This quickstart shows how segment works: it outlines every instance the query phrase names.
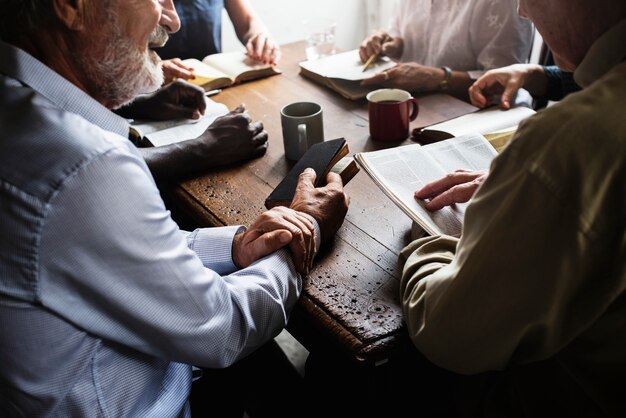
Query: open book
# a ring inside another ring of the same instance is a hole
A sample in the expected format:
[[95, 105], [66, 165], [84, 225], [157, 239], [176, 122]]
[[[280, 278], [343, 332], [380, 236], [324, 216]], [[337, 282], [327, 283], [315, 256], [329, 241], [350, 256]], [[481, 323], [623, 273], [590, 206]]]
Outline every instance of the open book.
[[[506, 144], [516, 130], [519, 123], [524, 119], [536, 113], [534, 110], [520, 105], [509, 110], [503, 110], [497, 107], [492, 107], [451, 119], [443, 122], [428, 126], [414, 129], [412, 132], [412, 139], [423, 145], [442, 140], [471, 133], [478, 133], [484, 135], [490, 134], [490, 138], [488, 138], [498, 151]], [[493, 140], [497, 135], [499, 139], [497, 143]]]
[[205, 114], [200, 118], [196, 120], [192, 119], [178, 119], [162, 121], [134, 120], [131, 123], [131, 127], [144, 143], [153, 146], [160, 146], [197, 138], [213, 123], [215, 119], [228, 113], [228, 108], [223, 104], [215, 102], [209, 98], [206, 98], [206, 107]]
[[371, 64], [367, 70], [363, 71], [364, 65], [361, 61], [359, 55], [358, 50], [353, 50], [325, 57], [315, 60], [305, 61], [300, 63], [300, 73], [304, 76], [309, 78], [336, 91], [344, 97], [351, 100], [363, 99], [369, 92], [382, 87], [380, 86], [361, 86], [359, 81], [373, 76], [380, 72], [392, 67], [397, 64], [387, 57], [383, 57]]
[[450, 206], [435, 212], [431, 212], [424, 208], [424, 201], [414, 199], [414, 192], [429, 182], [436, 180], [457, 169], [478, 170], [488, 169], [497, 152], [481, 134], [470, 134], [422, 146], [415, 144], [356, 154], [355, 158], [359, 164], [388, 197], [395, 203], [416, 223], [431, 235], [444, 234], [459, 237], [462, 231], [462, 224], [467, 203]]
[[195, 79], [186, 80], [203, 88], [207, 91], [226, 87], [243, 82], [273, 75], [280, 74], [280, 70], [274, 66], [269, 64], [263, 64], [251, 59], [244, 52], [238, 51], [232, 52], [220, 53], [209, 55], [201, 61], [192, 58], [183, 60], [182, 63], [194, 69]]

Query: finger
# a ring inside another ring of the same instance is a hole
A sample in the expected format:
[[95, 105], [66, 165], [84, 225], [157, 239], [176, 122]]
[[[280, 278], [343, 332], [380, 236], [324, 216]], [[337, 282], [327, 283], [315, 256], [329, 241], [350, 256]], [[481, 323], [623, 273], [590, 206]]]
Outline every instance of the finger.
[[520, 87], [521, 84], [514, 82], [507, 83], [503, 92], [501, 96], [500, 104], [503, 109], [507, 110], [511, 108], [511, 103], [516, 94]]
[[254, 254], [259, 254], [259, 258], [266, 256], [285, 246], [291, 242], [293, 238], [292, 233], [288, 230], [284, 229], [281, 229], [261, 234], [258, 238], [254, 239], [250, 244], [252, 246]]
[[179, 67], [188, 71], [193, 71], [193, 67], [188, 66], [184, 64], [182, 60], [179, 58], [174, 58], [170, 60], [172, 62], [178, 67]]
[[287, 221], [286, 228], [290, 230], [293, 238], [290, 244], [295, 263], [302, 266], [300, 271], [305, 273], [310, 270], [315, 250], [315, 238], [314, 227], [311, 221], [304, 214], [285, 207], [277, 207], [271, 210], [281, 221]]
[[363, 44], [362, 44], [359, 49], [359, 55], [361, 62], [361, 63], [365, 63], [369, 58], [369, 57], [367, 54], [367, 50], [365, 45]]
[[468, 91], [470, 98], [471, 103], [475, 106], [480, 108], [484, 108], [487, 104], [487, 99], [484, 95], [482, 90], [478, 87], [476, 83], [472, 84]]
[[341, 176], [337, 173], [333, 172], [329, 172], [327, 175], [326, 180], [326, 186], [336, 186], [343, 187], [343, 184]]
[[365, 42], [364, 47], [364, 54], [363, 59], [362, 57], [363, 62], [367, 61], [375, 52], [373, 45], [374, 41], [372, 37]]
[[371, 44], [371, 52], [376, 54], [382, 52], [382, 46], [384, 38], [383, 34], [379, 34], [373, 37]]
[[414, 193], [415, 198], [420, 199], [427, 199], [442, 193], [454, 186], [460, 184], [470, 182], [481, 174], [464, 170], [463, 172], [458, 171], [456, 172], [447, 174], [447, 175], [439, 179], [429, 183]]
[[299, 176], [297, 188], [314, 188], [314, 186], [317, 175], [314, 169], [310, 168], [306, 168]]
[[266, 141], [258, 145], [255, 145], [255, 147], [252, 152], [251, 157], [253, 158], [257, 158], [262, 156], [267, 152], [268, 146], [268, 142]]
[[242, 104], [240, 104], [232, 110], [231, 111], [230, 113], [242, 113], [246, 110], [244, 105]]
[[261, 131], [254, 136], [252, 140], [254, 144], [258, 146], [262, 145], [267, 144], [269, 138], [268, 133], [264, 130]]
[[266, 48], [267, 38], [263, 35], [258, 35], [258, 36], [255, 42], [255, 51], [256, 59], [260, 61], [263, 61], [264, 57], [264, 52]]
[[256, 54], [255, 50], [256, 44], [255, 46], [256, 39], [256, 35], [252, 35], [248, 40], [245, 45], [246, 49], [246, 54], [247, 52], [248, 57], [254, 60], [256, 59]]
[[259, 134], [263, 131], [263, 124], [261, 121], [257, 121], [255, 122], [251, 122], [249, 125], [250, 129], [252, 130], [253, 136], [257, 136]]
[[311, 217], [303, 212], [294, 211], [295, 215], [301, 223], [305, 229], [301, 229], [304, 231], [308, 231], [307, 238], [308, 247], [306, 263], [308, 270], [312, 269], [313, 262], [316, 252], [316, 243], [315, 228]]
[[463, 203], [469, 201], [477, 187], [477, 185], [473, 183], [467, 183], [455, 186], [437, 196], [425, 204], [425, 206], [428, 210], [433, 211], [438, 210], [456, 203]]
[[276, 65], [278, 64], [281, 58], [281, 51], [279, 46], [277, 45], [275, 45], [272, 52], [271, 63], [271, 64]]
[[262, 57], [261, 57], [264, 64], [268, 64], [272, 62], [271, 61], [273, 54], [274, 47], [273, 46], [273, 42], [268, 38], [265, 43], [265, 45], [262, 52]]

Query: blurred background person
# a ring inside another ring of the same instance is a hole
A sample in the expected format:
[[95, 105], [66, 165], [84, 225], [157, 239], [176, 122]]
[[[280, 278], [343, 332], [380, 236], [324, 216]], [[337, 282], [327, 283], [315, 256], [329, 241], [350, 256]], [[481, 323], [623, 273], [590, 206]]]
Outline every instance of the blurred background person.
[[363, 85], [376, 84], [415, 92], [444, 91], [469, 102], [467, 89], [484, 71], [517, 63], [526, 63], [529, 57], [533, 39], [533, 25], [527, 20], [521, 19], [517, 14], [517, 0], [490, 1], [474, 0], [396, 0], [390, 26], [387, 31], [376, 31], [361, 44], [359, 51], [361, 60], [365, 63], [372, 54], [383, 54], [400, 63], [396, 66], [363, 81]]
[[222, 28], [222, 9], [226, 10], [235, 30], [238, 38], [245, 47], [247, 55], [254, 60], [268, 64], [277, 64], [280, 59], [280, 47], [274, 40], [266, 26], [251, 6], [249, 0], [186, 0], [176, 2], [175, 6], [181, 21], [181, 30], [177, 33], [172, 35], [169, 41], [158, 53], [164, 60], [164, 70], [166, 82], [171, 80], [175, 77], [186, 79], [193, 78], [192, 69], [182, 64], [181, 59], [194, 58], [201, 60], [208, 55], [222, 52], [221, 36]]

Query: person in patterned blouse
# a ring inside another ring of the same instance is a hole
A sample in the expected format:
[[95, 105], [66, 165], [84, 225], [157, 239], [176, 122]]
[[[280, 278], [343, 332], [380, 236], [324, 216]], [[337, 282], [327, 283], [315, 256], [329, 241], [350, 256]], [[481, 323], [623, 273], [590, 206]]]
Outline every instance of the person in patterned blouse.
[[468, 102], [468, 88], [484, 71], [527, 61], [532, 44], [534, 30], [530, 21], [520, 18], [516, 11], [517, 4], [515, 0], [397, 0], [388, 30], [377, 30], [362, 42], [359, 51], [361, 60], [365, 63], [372, 54], [379, 53], [397, 61], [398, 65], [363, 81], [363, 85], [380, 85], [416, 92], [445, 91]]

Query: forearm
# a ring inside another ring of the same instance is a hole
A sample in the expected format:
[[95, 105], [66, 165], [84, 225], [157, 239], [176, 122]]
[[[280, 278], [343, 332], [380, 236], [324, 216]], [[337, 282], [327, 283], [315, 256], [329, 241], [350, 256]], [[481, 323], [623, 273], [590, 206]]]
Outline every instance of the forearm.
[[547, 89], [548, 84], [548, 80], [544, 71], [544, 67], [540, 65], [530, 64], [526, 65], [527, 71], [527, 76], [522, 87], [523, 87], [534, 97], [541, 97], [545, 96]]
[[150, 118], [149, 112], [146, 108], [146, 101], [149, 97], [146, 95], [140, 95], [131, 102], [123, 106], [113, 110], [118, 115], [128, 119]]
[[194, 141], [184, 141], [184, 142], [155, 147], [143, 147], [138, 149], [148, 166], [152, 175], [156, 181], [171, 180], [175, 180], [202, 170], [217, 166], [219, 162], [215, 161], [211, 157], [215, 153], [197, 150], [198, 144]]
[[574, 92], [579, 91], [580, 87], [576, 83], [573, 78], [573, 73], [569, 72], [564, 72], [556, 66], [545, 66], [547, 67], [542, 67], [545, 74], [546, 86], [544, 93], [538, 97], [542, 98], [557, 101], [561, 99], [568, 94]]
[[[444, 92], [449, 94], [462, 100], [468, 102], [470, 101], [468, 91], [474, 80], [471, 79], [469, 73], [465, 71], [453, 71], [449, 83], [448, 88]], [[445, 76], [445, 72], [442, 69], [441, 71]], [[441, 80], [444, 81], [444, 76], [442, 76]]]
[[261, 33], [269, 34], [268, 30], [260, 18], [255, 13], [247, 0], [226, 0], [225, 7], [232, 22], [236, 33], [239, 40], [245, 45], [254, 34]]

